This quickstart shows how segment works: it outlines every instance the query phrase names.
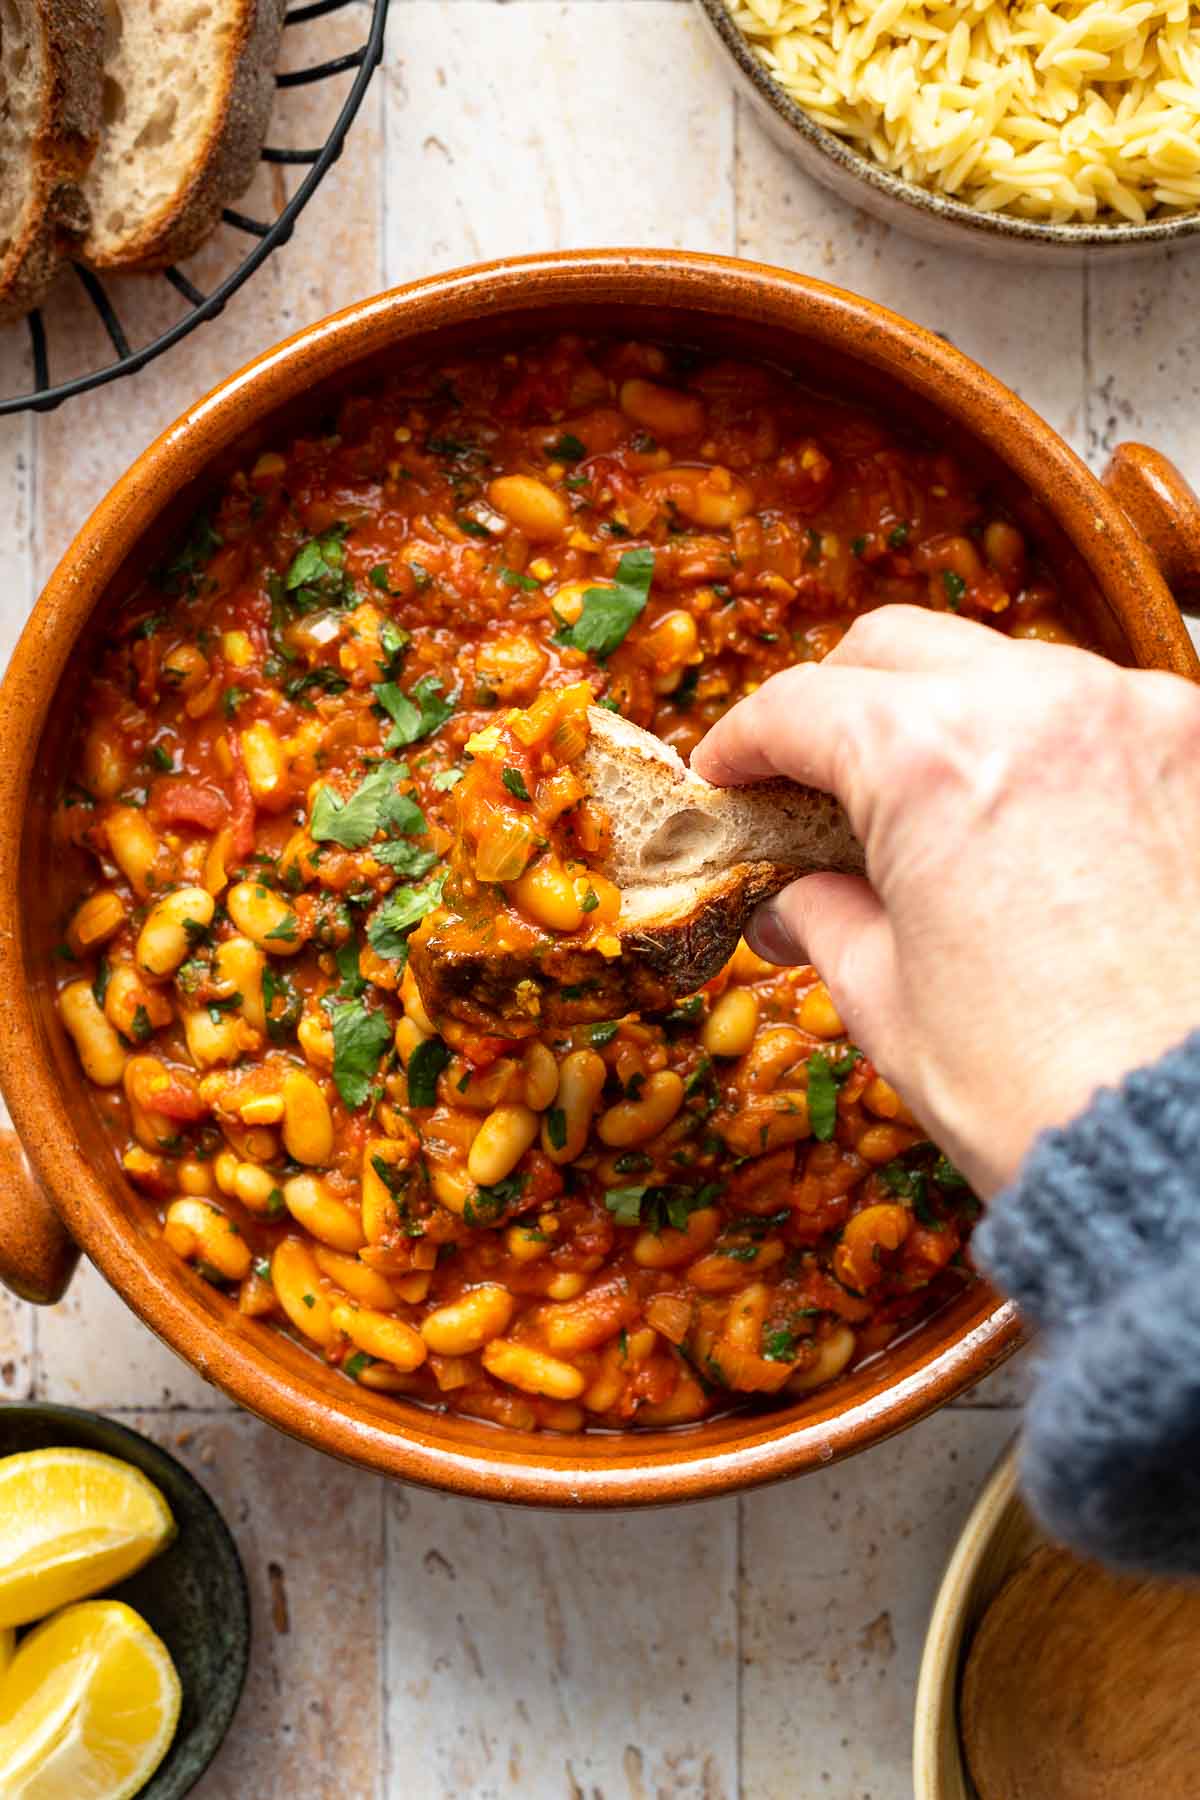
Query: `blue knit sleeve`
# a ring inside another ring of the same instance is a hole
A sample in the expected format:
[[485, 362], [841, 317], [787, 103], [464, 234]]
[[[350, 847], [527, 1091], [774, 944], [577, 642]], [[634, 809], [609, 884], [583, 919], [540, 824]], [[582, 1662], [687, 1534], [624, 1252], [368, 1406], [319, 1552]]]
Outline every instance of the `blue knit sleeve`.
[[1200, 1575], [1200, 1036], [1199, 1032], [1156, 1064], [1130, 1075], [1118, 1090], [1101, 1092], [1077, 1120], [1038, 1139], [1012, 1188], [998, 1198], [974, 1241], [981, 1264], [1040, 1330], [1036, 1382], [1024, 1425], [1023, 1472], [1026, 1495], [1049, 1532], [1081, 1552], [1130, 1569]]

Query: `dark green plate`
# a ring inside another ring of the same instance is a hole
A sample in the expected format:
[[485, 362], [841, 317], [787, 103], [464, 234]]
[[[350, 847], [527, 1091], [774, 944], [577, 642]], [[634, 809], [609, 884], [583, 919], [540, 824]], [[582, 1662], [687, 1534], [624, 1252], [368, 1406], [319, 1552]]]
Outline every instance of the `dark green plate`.
[[175, 1738], [159, 1769], [141, 1794], [141, 1800], [181, 1800], [197, 1782], [218, 1749], [238, 1706], [249, 1658], [250, 1618], [246, 1578], [236, 1546], [212, 1500], [182, 1465], [152, 1441], [118, 1423], [85, 1411], [55, 1404], [0, 1404], [0, 1455], [66, 1445], [102, 1452], [136, 1466], [162, 1491], [178, 1526], [178, 1535], [168, 1549], [104, 1596], [123, 1600], [138, 1611], [168, 1646], [182, 1684], [182, 1709]]

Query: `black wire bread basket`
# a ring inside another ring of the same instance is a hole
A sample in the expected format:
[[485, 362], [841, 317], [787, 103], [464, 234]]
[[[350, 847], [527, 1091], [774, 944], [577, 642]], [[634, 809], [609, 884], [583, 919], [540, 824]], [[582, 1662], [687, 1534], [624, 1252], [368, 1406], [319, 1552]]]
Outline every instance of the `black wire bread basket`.
[[74, 262], [59, 280], [76, 280], [96, 312], [115, 359], [56, 382], [53, 378], [56, 360], [55, 329], [48, 324], [47, 308], [34, 309], [24, 320], [3, 328], [6, 333], [27, 330], [32, 389], [0, 401], [0, 417], [25, 411], [49, 412], [73, 397], [142, 369], [204, 322], [213, 319], [274, 250], [287, 243], [306, 204], [340, 153], [373, 74], [381, 60], [389, 0], [315, 0], [290, 9], [284, 22], [290, 36], [335, 13], [362, 17], [367, 27], [364, 42], [332, 58], [279, 72], [275, 80], [281, 93], [272, 122], [272, 134], [280, 127], [285, 92], [353, 74], [354, 78], [321, 144], [315, 147], [283, 148], [268, 143], [261, 152], [262, 163], [306, 169], [306, 174], [269, 220], [227, 207], [222, 214], [223, 226], [251, 242], [248, 250], [229, 265], [206, 293], [183, 269], [171, 265], [158, 275], [124, 276], [124, 283], [166, 281], [185, 304], [182, 314], [142, 345], [131, 345], [113, 290], [120, 284]]

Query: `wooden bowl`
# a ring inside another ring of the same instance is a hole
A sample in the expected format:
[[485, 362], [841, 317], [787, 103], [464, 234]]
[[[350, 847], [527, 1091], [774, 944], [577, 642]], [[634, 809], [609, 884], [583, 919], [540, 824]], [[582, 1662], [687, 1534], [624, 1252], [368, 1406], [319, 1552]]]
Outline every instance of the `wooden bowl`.
[[939, 1587], [925, 1641], [915, 1700], [913, 1766], [914, 1800], [979, 1800], [969, 1775], [959, 1730], [958, 1699], [966, 1650], [973, 1633], [1004, 1582], [1043, 1540], [1018, 1492], [1017, 1450], [1012, 1445], [989, 1477], [964, 1526]]
[[7, 1196], [0, 1218], [0, 1274], [25, 1297], [49, 1301], [63, 1291], [78, 1244], [146, 1323], [199, 1371], [257, 1414], [315, 1446], [392, 1476], [492, 1499], [569, 1506], [625, 1506], [700, 1498], [819, 1468], [902, 1429], [980, 1379], [1016, 1345], [1016, 1311], [979, 1284], [830, 1389], [774, 1411], [743, 1411], [683, 1429], [565, 1437], [508, 1432], [356, 1387], [280, 1332], [245, 1316], [165, 1247], [151, 1209], [121, 1173], [54, 1011], [51, 976], [58, 873], [47, 820], [64, 771], [68, 722], [106, 611], [156, 559], [231, 461], [322, 406], [322, 389], [363, 381], [386, 358], [508, 344], [548, 330], [628, 331], [786, 362], [839, 389], [898, 409], [993, 463], [997, 479], [1023, 483], [1040, 502], [1040, 532], [1061, 559], [1098, 645], [1118, 660], [1198, 676], [1200, 668], [1170, 590], [1194, 586], [1200, 566], [1200, 503], [1166, 460], [1135, 445], [1118, 449], [1103, 487], [1046, 424], [999, 382], [936, 336], [858, 297], [784, 271], [713, 257], [658, 251], [601, 251], [529, 258], [451, 273], [364, 301], [296, 335], [202, 397], [139, 458], [78, 534], [47, 586], [22, 637], [0, 694], [0, 766], [7, 803], [0, 813], [0, 1075], [21, 1143], [4, 1147]]

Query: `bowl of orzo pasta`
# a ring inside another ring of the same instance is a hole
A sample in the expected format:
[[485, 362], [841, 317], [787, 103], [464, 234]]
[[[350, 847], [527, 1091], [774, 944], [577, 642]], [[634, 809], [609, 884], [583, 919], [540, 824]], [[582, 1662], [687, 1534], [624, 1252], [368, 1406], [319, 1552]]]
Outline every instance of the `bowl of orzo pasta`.
[[0, 691], [0, 1077], [21, 1144], [0, 1132], [0, 1280], [43, 1302], [57, 1298], [72, 1269], [67, 1233], [160, 1337], [239, 1402], [316, 1447], [387, 1475], [488, 1498], [581, 1508], [694, 1499], [821, 1467], [898, 1431], [981, 1379], [1018, 1341], [1019, 1321], [970, 1260], [978, 1201], [889, 1080], [853, 1042], [816, 968], [768, 965], [745, 944], [688, 996], [614, 995], [589, 959], [561, 977], [566, 1014], [465, 1022], [416, 984], [420, 928], [454, 909], [534, 956], [581, 944], [618, 956], [622, 894], [588, 865], [613, 823], [576, 772], [593, 706], [645, 727], [685, 756], [730, 705], [777, 669], [826, 656], [860, 612], [889, 602], [958, 611], [1012, 637], [1083, 643], [1119, 661], [1200, 675], [1174, 599], [1200, 564], [1200, 504], [1162, 457], [1123, 445], [1103, 485], [1021, 401], [947, 343], [869, 302], [790, 273], [714, 257], [631, 249], [530, 258], [455, 272], [367, 300], [301, 332], [200, 399], [141, 456], [76, 537], [35, 608]]
[[1200, 233], [1200, 9], [1185, 0], [699, 0], [705, 14], [766, 125], [809, 174], [878, 217], [936, 241], [962, 243], [968, 233], [979, 249], [1077, 262], [1092, 252], [1142, 254]]

